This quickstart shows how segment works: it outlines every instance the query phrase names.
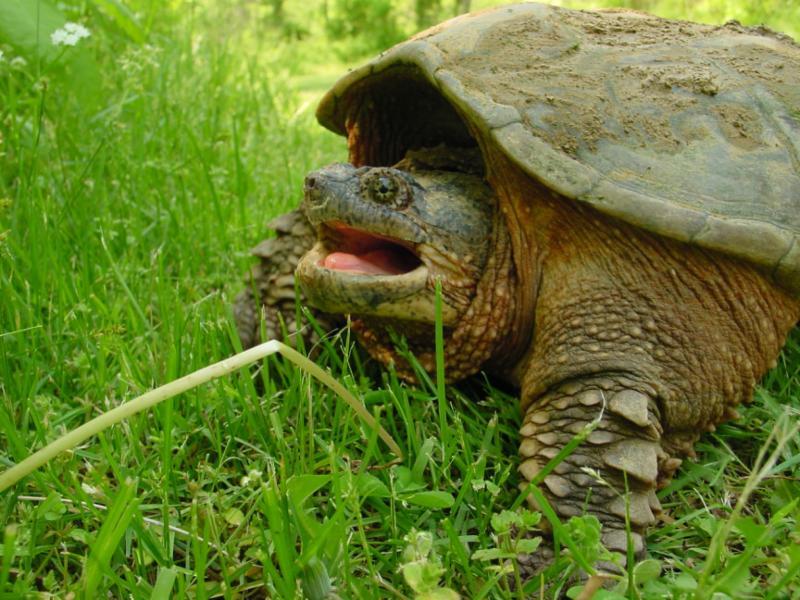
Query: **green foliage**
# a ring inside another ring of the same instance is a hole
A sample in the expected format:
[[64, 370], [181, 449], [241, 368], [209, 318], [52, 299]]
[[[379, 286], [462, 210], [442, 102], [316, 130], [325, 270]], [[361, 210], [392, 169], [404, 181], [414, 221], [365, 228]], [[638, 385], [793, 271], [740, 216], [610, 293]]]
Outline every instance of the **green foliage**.
[[413, 590], [415, 600], [457, 600], [460, 596], [453, 589], [440, 587], [439, 582], [445, 570], [434, 547], [434, 537], [428, 532], [421, 532], [413, 530], [403, 538], [408, 544], [404, 550], [400, 569], [407, 584]]
[[430, 25], [439, 20], [439, 14], [441, 10], [441, 0], [415, 0], [415, 4], [416, 24], [418, 29], [422, 29]]
[[573, 543], [578, 553], [585, 558], [586, 562], [593, 565], [599, 560], [610, 562], [614, 560], [611, 554], [601, 545], [601, 526], [599, 520], [593, 515], [585, 515], [578, 517], [571, 517], [564, 525], [566, 535]]
[[472, 560], [490, 562], [499, 561], [499, 564], [492, 564], [489, 568], [497, 572], [497, 580], [502, 584], [509, 584], [508, 576], [512, 576], [516, 589], [522, 589], [522, 581], [518, 561], [520, 555], [535, 554], [543, 539], [537, 535], [533, 535], [541, 519], [541, 514], [525, 509], [519, 510], [503, 510], [491, 516], [491, 525], [493, 532], [491, 546], [473, 551]]
[[85, 41], [74, 46], [54, 43], [54, 32], [77, 24], [68, 24], [67, 16], [47, 0], [28, 1], [24, 0], [11, 0], [0, 4], [0, 45], [9, 49], [10, 70], [6, 82], [13, 103], [35, 102], [32, 96], [36, 96], [52, 87], [51, 93], [57, 97], [67, 96], [83, 107], [95, 107], [101, 84], [98, 66]]
[[[107, 516], [95, 539], [91, 543], [91, 550], [84, 566], [82, 593], [85, 598], [91, 598], [95, 597], [115, 552], [127, 530], [138, 507], [139, 500], [135, 495], [137, 491], [137, 482], [133, 480], [126, 480], [120, 484], [118, 492], [110, 504]], [[46, 501], [42, 506], [48, 505]]]
[[[65, 431], [154, 386], [230, 355], [237, 348], [228, 308], [250, 263], [246, 250], [265, 236], [264, 222], [298, 203], [304, 174], [317, 166], [346, 158], [345, 143], [314, 123], [313, 104], [346, 66], [337, 59], [378, 47], [375, 29], [327, 35], [323, 1], [283, 2], [283, 27], [272, 23], [272, 5], [254, 3], [121, 1], [26, 2], [0, 1], [0, 459], [2, 469]], [[0, 498], [0, 596], [92, 594], [96, 597], [163, 598], [259, 597], [366, 598], [457, 591], [467, 598], [509, 598], [501, 553], [533, 550], [539, 539], [511, 535], [509, 526], [535, 528], [532, 513], [504, 512], [517, 498], [517, 399], [478, 380], [444, 390], [431, 377], [412, 388], [357, 353], [346, 334], [326, 341], [314, 356], [381, 419], [407, 454], [401, 465], [338, 398], [282, 361], [268, 360], [252, 379], [244, 374], [214, 383], [112, 429], [49, 465]], [[795, 597], [800, 593], [800, 438], [787, 439], [766, 472], [738, 514], [732, 512], [786, 406], [800, 408], [800, 339], [797, 331], [742, 419], [701, 440], [697, 461], [687, 461], [660, 498], [672, 519], [647, 538], [651, 560], [634, 566], [613, 592], [628, 598]], [[645, 8], [690, 18], [760, 20], [796, 35], [798, 16], [791, 2], [700, 2], [685, 4], [650, 2]], [[588, 560], [600, 553], [595, 522], [588, 518], [564, 523], [561, 531]], [[386, 17], [392, 36], [409, 34], [418, 27], [414, 2], [391, 1]], [[51, 33], [68, 22], [83, 24], [92, 34], [73, 46], [52, 47]], [[569, 548], [547, 578], [558, 587], [578, 569]], [[451, 16], [457, 3], [442, 0], [430, 20]], [[421, 561], [426, 565], [407, 581], [405, 565]], [[420, 540], [411, 531], [430, 531], [430, 544]], [[330, 18], [344, 6], [328, 0]]]
[[792, 36], [796, 39], [800, 39], [800, 16], [797, 3], [791, 0], [697, 0], [690, 2], [675, 2], [671, 0], [566, 0], [556, 3], [565, 6], [579, 8], [621, 7], [644, 11], [667, 18], [719, 24], [731, 20], [737, 20], [746, 25], [765, 25]]
[[386, 48], [402, 40], [405, 36], [398, 23], [397, 17], [392, 6], [392, 0], [333, 0], [333, 4], [328, 10], [325, 21], [325, 32], [332, 40], [346, 38], [351, 40], [350, 51], [356, 55]]
[[[634, 565], [627, 577], [620, 578], [616, 584], [609, 589], [602, 589], [597, 591], [593, 598], [609, 600], [622, 600], [626, 598], [649, 598], [670, 597], [671, 587], [658, 580], [662, 570], [660, 561], [653, 559], [647, 559]], [[570, 598], [576, 598], [585, 589], [583, 584], [569, 589], [566, 595]]]
[[62, 12], [48, 2], [31, 2], [24, 0], [9, 0], [0, 4], [0, 40], [10, 45], [23, 55], [35, 60], [40, 58], [45, 61], [55, 60], [59, 53], [59, 48], [52, 44], [50, 40], [50, 34], [65, 23], [66, 19]]

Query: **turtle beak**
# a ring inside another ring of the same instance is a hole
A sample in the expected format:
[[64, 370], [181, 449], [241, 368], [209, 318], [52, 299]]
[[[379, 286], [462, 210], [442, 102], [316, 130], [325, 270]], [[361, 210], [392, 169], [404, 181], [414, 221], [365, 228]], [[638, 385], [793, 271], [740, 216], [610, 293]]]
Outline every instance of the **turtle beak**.
[[356, 169], [352, 165], [340, 163], [328, 166], [323, 170], [313, 171], [306, 176], [304, 182], [304, 200], [303, 209], [310, 222], [316, 226], [329, 219], [332, 212], [337, 211], [335, 199], [351, 199], [353, 191], [351, 187]]

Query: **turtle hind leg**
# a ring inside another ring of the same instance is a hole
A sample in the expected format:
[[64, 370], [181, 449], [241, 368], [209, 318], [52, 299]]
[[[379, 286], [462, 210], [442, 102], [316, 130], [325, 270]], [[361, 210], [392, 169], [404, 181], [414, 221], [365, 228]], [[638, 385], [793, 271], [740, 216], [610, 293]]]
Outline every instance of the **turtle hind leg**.
[[[592, 377], [566, 383], [540, 397], [527, 411], [521, 429], [522, 439], [520, 447], [521, 463], [519, 469], [525, 485], [538, 475], [572, 438], [593, 427], [581, 444], [542, 479], [539, 488], [559, 518], [563, 520], [586, 513], [595, 515], [601, 523], [601, 540], [607, 549], [627, 556], [629, 540], [633, 554], [637, 559], [644, 556], [644, 535], [647, 528], [655, 523], [661, 508], [655, 493], [661, 475], [676, 467], [661, 446], [662, 430], [659, 409], [653, 393], [618, 378]], [[543, 548], [536, 556], [520, 557], [520, 566], [526, 578], [533, 576], [550, 562], [553, 551]], [[537, 508], [532, 497], [528, 500]]]
[[[275, 231], [275, 236], [264, 240], [250, 251], [259, 260], [252, 268], [245, 280], [245, 289], [236, 297], [232, 309], [240, 341], [245, 349], [270, 339], [283, 339], [285, 335], [293, 335], [299, 332], [308, 347], [317, 341], [316, 334], [312, 327], [301, 328], [297, 322], [297, 301], [303, 302], [302, 294], [296, 295], [294, 272], [298, 262], [317, 240], [314, 231], [300, 210], [295, 210], [275, 218], [267, 225]], [[323, 331], [330, 331], [338, 327], [342, 319], [308, 308]]]

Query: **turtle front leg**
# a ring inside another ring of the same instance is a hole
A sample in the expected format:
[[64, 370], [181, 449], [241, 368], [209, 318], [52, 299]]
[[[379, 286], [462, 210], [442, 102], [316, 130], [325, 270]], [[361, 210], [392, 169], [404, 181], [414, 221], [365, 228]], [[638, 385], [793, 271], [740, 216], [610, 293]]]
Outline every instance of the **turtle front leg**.
[[[521, 472], [526, 480], [535, 476], [581, 428], [603, 415], [589, 437], [544, 480], [540, 488], [561, 518], [584, 513], [595, 515], [603, 525], [602, 538], [609, 550], [627, 551], [626, 504], [629, 514], [632, 549], [639, 556], [644, 550], [644, 532], [654, 521], [659, 508], [654, 493], [660, 482], [666, 482], [702, 433], [735, 416], [735, 406], [752, 398], [753, 388], [777, 356], [800, 311], [800, 303], [772, 283], [760, 270], [746, 263], [643, 231], [573, 203], [549, 200], [539, 189], [523, 182], [528, 197], [537, 199], [530, 213], [530, 248], [538, 248], [539, 272], [535, 278], [536, 307], [530, 349], [511, 372], [520, 381], [524, 411]], [[498, 195], [503, 199], [502, 181]]]
[[[527, 410], [521, 430], [520, 461], [519, 470], [526, 484], [536, 477], [573, 437], [593, 423], [594, 428], [585, 440], [544, 478], [539, 487], [558, 516], [564, 520], [586, 513], [594, 514], [602, 523], [602, 542], [610, 550], [626, 555], [629, 536], [637, 559], [644, 555], [644, 531], [654, 523], [661, 508], [655, 493], [660, 480], [668, 479], [680, 463], [663, 451], [661, 417], [653, 391], [617, 376], [594, 376], [589, 378], [570, 381], [539, 397]], [[545, 567], [548, 558], [546, 548], [542, 556], [520, 557], [520, 565], [526, 579]]]

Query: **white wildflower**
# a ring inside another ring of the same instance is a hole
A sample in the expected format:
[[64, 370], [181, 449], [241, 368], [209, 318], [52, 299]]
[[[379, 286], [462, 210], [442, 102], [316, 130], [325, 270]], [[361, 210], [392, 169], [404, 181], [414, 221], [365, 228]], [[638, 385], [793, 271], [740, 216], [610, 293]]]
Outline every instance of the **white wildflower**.
[[82, 25], [72, 22], [67, 22], [61, 28], [56, 30], [51, 33], [51, 42], [56, 46], [75, 46], [78, 41], [91, 35], [89, 30]]
[[0, 62], [2, 62], [4, 57], [4, 53], [1, 49], [0, 51]]
[[263, 475], [262, 471], [253, 469], [249, 471], [247, 475], [241, 478], [240, 483], [241, 487], [246, 487], [252, 484], [256, 485], [261, 482], [262, 476]]
[[22, 57], [20, 56], [15, 56], [10, 62], [11, 67], [18, 68], [23, 68], [27, 65], [27, 61]]

